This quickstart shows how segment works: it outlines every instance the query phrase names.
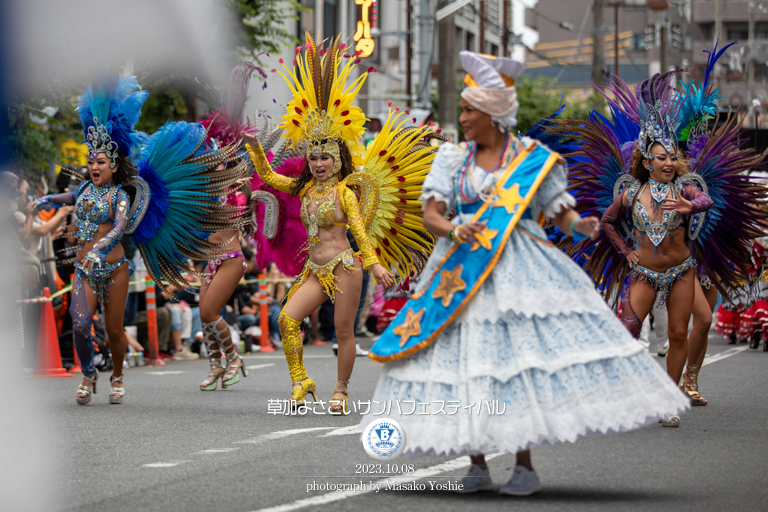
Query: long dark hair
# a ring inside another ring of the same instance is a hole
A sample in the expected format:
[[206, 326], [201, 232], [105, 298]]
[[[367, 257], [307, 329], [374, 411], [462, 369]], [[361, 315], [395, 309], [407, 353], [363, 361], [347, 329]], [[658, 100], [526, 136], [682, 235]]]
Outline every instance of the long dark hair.
[[[343, 141], [339, 141], [338, 143], [341, 162], [341, 167], [338, 173], [338, 180], [340, 181], [350, 175], [355, 170], [350, 151]], [[309, 162], [308, 156], [305, 160], [305, 165], [300, 175], [296, 181], [291, 191], [291, 195], [299, 195], [308, 182], [313, 178]], [[324, 140], [320, 142], [325, 143], [328, 141]]]

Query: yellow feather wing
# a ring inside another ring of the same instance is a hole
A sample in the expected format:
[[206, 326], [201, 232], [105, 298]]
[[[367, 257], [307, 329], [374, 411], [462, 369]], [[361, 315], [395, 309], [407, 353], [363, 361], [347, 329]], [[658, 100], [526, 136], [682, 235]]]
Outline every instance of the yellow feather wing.
[[423, 227], [423, 215], [419, 198], [424, 180], [429, 170], [437, 148], [429, 144], [429, 139], [442, 139], [432, 127], [402, 129], [402, 125], [409, 119], [404, 112], [390, 111], [389, 116], [381, 131], [367, 148], [362, 169], [347, 178], [347, 184], [359, 185], [361, 213], [371, 242], [382, 265], [395, 273], [396, 280], [400, 282], [419, 273], [434, 245], [434, 237]]

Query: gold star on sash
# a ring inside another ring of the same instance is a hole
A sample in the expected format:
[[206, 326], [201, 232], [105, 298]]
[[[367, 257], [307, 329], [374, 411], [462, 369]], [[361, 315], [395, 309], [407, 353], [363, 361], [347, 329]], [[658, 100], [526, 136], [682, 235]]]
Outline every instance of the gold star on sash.
[[461, 278], [461, 274], [463, 270], [463, 264], [459, 264], [453, 271], [443, 270], [441, 272], [441, 280], [439, 285], [435, 290], [432, 296], [434, 298], [438, 298], [442, 297], [442, 303], [443, 307], [448, 307], [455, 293], [466, 289], [466, 284]]
[[400, 347], [404, 346], [408, 341], [410, 337], [421, 334], [421, 328], [420, 323], [423, 317], [426, 308], [422, 308], [418, 313], [414, 313], [412, 309], [409, 309], [406, 314], [406, 320], [400, 325], [393, 330], [394, 334], [401, 336]]
[[497, 185], [497, 191], [498, 199], [492, 206], [503, 206], [510, 214], [514, 212], [516, 206], [523, 203], [524, 199], [519, 195], [519, 184], [515, 183], [509, 190]]
[[498, 230], [488, 230], [486, 227], [481, 233], [476, 235], [477, 242], [473, 243], [470, 251], [473, 252], [477, 250], [481, 247], [485, 249], [490, 251], [492, 247], [492, 240], [496, 237], [499, 232]]

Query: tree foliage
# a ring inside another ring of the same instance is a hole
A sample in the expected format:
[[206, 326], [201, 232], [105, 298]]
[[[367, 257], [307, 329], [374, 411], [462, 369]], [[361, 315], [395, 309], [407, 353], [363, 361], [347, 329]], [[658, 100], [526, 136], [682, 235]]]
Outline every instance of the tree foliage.
[[546, 77], [538, 77], [533, 79], [524, 75], [517, 80], [515, 85], [520, 106], [517, 115], [518, 123], [517, 130], [524, 134], [543, 118], [550, 116], [559, 109], [563, 102], [567, 108], [557, 117], [565, 119], [588, 119], [590, 110], [588, 102], [583, 101], [569, 101], [568, 92], [557, 88], [553, 79]]
[[8, 116], [10, 141], [12, 145], [17, 170], [37, 181], [44, 174], [51, 163], [71, 164], [68, 157], [61, 144], [72, 139], [79, 143], [83, 138], [78, 116], [75, 108], [76, 96], [74, 91], [57, 91], [49, 90], [41, 92], [31, 98], [13, 98], [8, 103]]

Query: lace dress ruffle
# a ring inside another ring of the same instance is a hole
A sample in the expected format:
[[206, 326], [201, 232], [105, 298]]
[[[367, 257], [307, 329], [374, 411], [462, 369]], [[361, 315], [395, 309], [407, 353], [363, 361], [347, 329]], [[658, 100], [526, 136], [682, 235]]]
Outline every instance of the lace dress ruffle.
[[[473, 299], [432, 345], [406, 358], [386, 363], [371, 402], [391, 406], [384, 416], [398, 420], [407, 434], [406, 455], [514, 452], [557, 442], [572, 442], [582, 437], [637, 429], [667, 415], [680, 414], [690, 404], [656, 361], [635, 341], [598, 294], [588, 276], [560, 250], [542, 242], [547, 236], [537, 222], [524, 218], [512, 234], [496, 266]], [[456, 207], [457, 198], [452, 185], [464, 159], [464, 151], [453, 145], [442, 145], [425, 183], [422, 197], [444, 197], [449, 210]], [[529, 206], [533, 220], [543, 211], [550, 216], [576, 203], [567, 192], [564, 170], [558, 164], [544, 180]], [[451, 244], [445, 239], [439, 239], [427, 263], [417, 289], [425, 287]], [[441, 411], [449, 401], [458, 401], [458, 411], [451, 415]], [[368, 414], [361, 420], [364, 425], [382, 416]], [[471, 215], [452, 220], [456, 224], [470, 221]], [[375, 404], [371, 411], [376, 412], [383, 407]]]

